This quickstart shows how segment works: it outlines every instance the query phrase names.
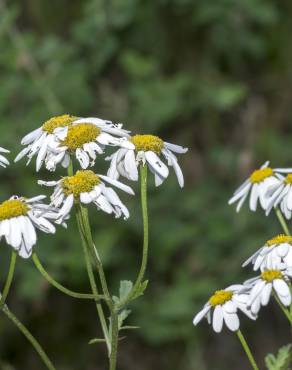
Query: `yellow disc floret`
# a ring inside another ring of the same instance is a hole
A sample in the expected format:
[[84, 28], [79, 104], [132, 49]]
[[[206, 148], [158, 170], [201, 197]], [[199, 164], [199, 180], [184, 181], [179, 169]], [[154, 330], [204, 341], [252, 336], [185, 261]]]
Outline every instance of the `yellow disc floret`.
[[158, 154], [160, 154], [164, 146], [164, 142], [159, 137], [152, 135], [135, 135], [130, 138], [131, 142], [135, 145], [136, 151], [152, 151]]
[[84, 123], [75, 125], [69, 127], [68, 131], [67, 136], [63, 142], [61, 143], [66, 146], [71, 150], [76, 150], [77, 148], [81, 148], [84, 144], [89, 143], [95, 141], [97, 137], [101, 132], [101, 131], [98, 127], [93, 124], [89, 123]]
[[281, 271], [279, 270], [268, 270], [261, 273], [261, 278], [266, 281], [269, 282], [271, 282], [276, 279], [282, 279], [283, 277], [283, 275]]
[[288, 174], [285, 179], [285, 183], [288, 184], [290, 184], [291, 186], [292, 182], [292, 174]]
[[100, 179], [93, 171], [89, 170], [78, 170], [74, 176], [72, 176], [64, 177], [62, 181], [62, 187], [64, 192], [67, 196], [73, 193], [74, 197], [79, 197], [80, 193], [92, 191], [95, 186], [99, 184], [100, 184]]
[[271, 168], [267, 167], [265, 168], [254, 171], [250, 177], [250, 181], [253, 183], [259, 183], [263, 181], [267, 178], [273, 175], [273, 171]]
[[228, 301], [229, 301], [232, 299], [233, 293], [232, 291], [218, 290], [213, 294], [209, 300], [209, 302], [213, 307], [218, 305], [222, 305]]
[[29, 210], [29, 206], [24, 202], [18, 199], [17, 200], [13, 199], [5, 201], [4, 202], [0, 204], [0, 221], [20, 216], [22, 216], [26, 215]]
[[42, 125], [42, 129], [50, 134], [52, 134], [55, 129], [59, 127], [66, 127], [70, 125], [71, 125], [71, 123], [77, 119], [77, 117], [67, 114], [63, 114], [65, 115], [55, 116], [53, 117], [48, 120]]
[[292, 236], [288, 236], [284, 234], [280, 234], [267, 241], [266, 244], [268, 246], [270, 246], [283, 243], [287, 243], [292, 244]]

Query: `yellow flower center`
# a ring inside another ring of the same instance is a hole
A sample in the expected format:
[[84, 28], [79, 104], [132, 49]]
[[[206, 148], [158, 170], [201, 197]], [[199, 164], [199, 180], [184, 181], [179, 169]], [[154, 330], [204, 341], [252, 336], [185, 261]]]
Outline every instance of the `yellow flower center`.
[[222, 305], [228, 301], [229, 301], [232, 299], [233, 293], [232, 291], [219, 290], [214, 293], [209, 300], [209, 302], [213, 307], [218, 305]]
[[291, 186], [292, 182], [292, 174], [288, 174], [285, 179], [285, 183], [288, 184], [290, 184]]
[[273, 175], [273, 171], [271, 168], [267, 167], [268, 168], [265, 168], [254, 171], [250, 177], [250, 181], [253, 183], [259, 183], [266, 179], [267, 178]]
[[52, 134], [55, 129], [59, 127], [66, 127], [70, 125], [71, 123], [77, 119], [77, 117], [67, 114], [63, 115], [57, 116], [51, 118], [45, 122], [42, 126], [42, 129], [50, 134]]
[[74, 176], [72, 176], [64, 177], [62, 181], [62, 187], [64, 192], [67, 196], [71, 194], [73, 194], [75, 198], [79, 196], [81, 194], [80, 193], [92, 191], [95, 186], [99, 184], [100, 184], [100, 179], [93, 171], [89, 170], [78, 170]]
[[88, 123], [81, 123], [83, 124], [79, 124], [72, 126], [69, 127], [68, 132], [66, 139], [61, 143], [66, 146], [71, 150], [76, 150], [77, 148], [81, 148], [84, 144], [89, 143], [94, 141], [101, 132], [101, 130], [96, 126], [92, 124]]
[[1, 221], [24, 215], [26, 215], [29, 210], [29, 206], [27, 204], [20, 200], [16, 200], [12, 199], [14, 200], [7, 200], [0, 204], [0, 221]]
[[271, 239], [266, 242], [266, 245], [270, 247], [271, 246], [276, 244], [287, 243], [292, 244], [292, 236], [288, 236], [283, 234], [280, 234]]
[[261, 273], [261, 278], [266, 281], [269, 282], [271, 282], [276, 279], [282, 279], [283, 277], [283, 275], [281, 271], [277, 270], [268, 270]]
[[160, 154], [164, 146], [164, 142], [159, 137], [152, 135], [135, 135], [130, 138], [131, 142], [135, 145], [136, 151], [152, 151], [158, 154]]

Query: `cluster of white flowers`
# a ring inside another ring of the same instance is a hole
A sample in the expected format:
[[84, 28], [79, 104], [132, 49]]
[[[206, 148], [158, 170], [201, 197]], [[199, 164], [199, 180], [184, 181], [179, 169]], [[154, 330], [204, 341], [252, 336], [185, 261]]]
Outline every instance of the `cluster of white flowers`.
[[[207, 317], [208, 322], [213, 324], [213, 328], [215, 332], [221, 332], [224, 322], [231, 331], [237, 331], [239, 328], [239, 319], [237, 314], [238, 310], [242, 311], [245, 315], [252, 319], [256, 319], [261, 307], [265, 306], [269, 303], [272, 293], [283, 307], [289, 307], [292, 301], [290, 283], [292, 276], [292, 236], [288, 235], [280, 234], [269, 240], [262, 246], [249, 258], [243, 263], [243, 267], [252, 264], [254, 271], [258, 271], [259, 275], [247, 280], [241, 285], [234, 285], [223, 290], [216, 291], [203, 308], [195, 317], [193, 321], [195, 326], [205, 317]], [[273, 208], [279, 207], [282, 212], [287, 219], [291, 219], [292, 207], [292, 168], [279, 168], [273, 169], [269, 167], [269, 162], [266, 162], [261, 168], [253, 172], [249, 178], [237, 189], [228, 204], [232, 204], [238, 202], [236, 210], [239, 211], [249, 195], [249, 209], [256, 212], [258, 201], [267, 216]], [[213, 310], [213, 315], [211, 321], [211, 313]], [[282, 174], [286, 174], [285, 178]]]
[[[26, 135], [20, 143], [25, 147], [15, 158], [16, 162], [27, 156], [27, 166], [36, 156], [36, 171], [40, 170], [43, 164], [48, 171], [55, 171], [59, 164], [64, 168], [68, 168], [75, 157], [81, 168], [76, 172], [55, 181], [38, 181], [39, 185], [54, 187], [54, 191], [50, 198], [51, 202], [48, 206], [40, 202], [46, 197], [42, 195], [29, 199], [22, 197], [13, 197], [0, 204], [0, 241], [3, 236], [8, 244], [18, 251], [20, 257], [29, 258], [36, 243], [36, 236], [35, 227], [47, 233], [55, 233], [55, 228], [50, 221], [66, 226], [65, 221], [69, 218], [72, 207], [79, 202], [85, 205], [93, 203], [97, 209], [109, 214], [114, 214], [117, 218], [123, 216], [126, 220], [129, 216], [129, 212], [113, 188], [105, 185], [106, 183], [134, 196], [134, 191], [128, 186], [118, 181], [119, 177], [123, 176], [132, 181], [138, 181], [138, 168], [140, 164], [146, 165], [154, 175], [156, 187], [160, 185], [169, 175], [169, 166], [173, 167], [180, 186], [184, 186], [184, 178], [176, 157], [174, 153], [187, 153], [187, 148], [165, 142], [157, 136], [151, 135], [131, 135], [130, 131], [123, 129], [123, 124], [115, 124], [110, 121], [92, 117], [84, 118], [65, 114], [60, 116], [52, 117], [35, 130]], [[88, 168], [95, 165], [98, 155], [104, 154], [107, 147], [116, 147], [117, 151], [105, 159], [111, 161], [107, 175], [98, 175]], [[0, 165], [6, 167], [10, 162], [0, 153]], [[0, 152], [7, 153], [8, 151], [0, 147]], [[167, 166], [160, 158], [166, 158]]]

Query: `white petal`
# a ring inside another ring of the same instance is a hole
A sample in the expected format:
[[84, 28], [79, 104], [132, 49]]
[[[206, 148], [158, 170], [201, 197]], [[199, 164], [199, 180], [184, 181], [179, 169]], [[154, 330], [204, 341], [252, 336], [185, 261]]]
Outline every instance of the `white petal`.
[[206, 305], [194, 318], [193, 321], [193, 325], [195, 325], [196, 326], [205, 316], [211, 308], [210, 305]]
[[151, 151], [147, 151], [146, 153], [145, 151], [145, 157], [147, 161], [151, 166], [161, 177], [166, 178], [168, 177], [169, 173], [168, 167], [163, 163], [157, 155], [157, 154]]
[[223, 325], [223, 311], [221, 306], [219, 305], [217, 305], [214, 310], [213, 317], [213, 328], [215, 332], [220, 333], [222, 329]]

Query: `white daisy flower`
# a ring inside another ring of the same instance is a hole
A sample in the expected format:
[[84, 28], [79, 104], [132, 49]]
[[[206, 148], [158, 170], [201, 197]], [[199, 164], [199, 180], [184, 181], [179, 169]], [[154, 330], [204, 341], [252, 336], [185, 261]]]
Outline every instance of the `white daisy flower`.
[[[0, 166], [1, 166], [5, 168], [10, 164], [9, 162], [4, 155], [0, 154]], [[0, 153], [9, 153], [10, 151], [5, 149], [1, 147], [0, 148]]]
[[189, 150], [183, 147], [165, 142], [157, 136], [149, 135], [134, 135], [123, 140], [120, 144], [121, 148], [111, 156], [105, 159], [111, 161], [110, 167], [107, 175], [117, 180], [121, 175], [131, 180], [136, 181], [138, 180], [138, 167], [140, 163], [147, 164], [150, 170], [155, 175], [155, 182], [156, 186], [161, 185], [164, 180], [169, 176], [169, 168], [161, 161], [160, 156], [162, 155], [167, 161], [169, 166], [173, 167], [177, 177], [179, 185], [182, 187], [184, 186], [184, 178], [176, 157], [173, 153], [185, 153]]
[[[193, 324], [196, 325], [205, 317], [210, 325], [212, 321], [213, 330], [218, 333], [222, 331], [223, 325], [224, 321], [226, 325], [231, 331], [238, 331], [240, 324], [237, 310], [241, 311], [250, 318], [254, 320], [256, 319], [256, 315], [253, 315], [247, 308], [247, 302], [249, 298], [248, 289], [246, 286], [241, 285], [233, 285], [223, 290], [216, 291], [214, 294], [205, 305], [203, 309], [197, 314], [193, 320]], [[213, 310], [213, 316], [211, 315]]]
[[292, 237], [282, 234], [280, 234], [269, 240], [258, 250], [248, 259], [244, 262], [243, 267], [247, 266], [247, 265], [252, 262], [254, 271], [261, 269], [261, 271], [268, 269], [292, 267]]
[[243, 284], [251, 288], [251, 289], [249, 298], [247, 304], [253, 314], [258, 314], [261, 306], [266, 306], [269, 302], [272, 291], [276, 294], [279, 299], [284, 306], [289, 306], [291, 303], [291, 294], [288, 283], [289, 283], [289, 277], [291, 277], [291, 273], [287, 270], [273, 269], [268, 269], [263, 271], [260, 276], [248, 280]]
[[79, 201], [84, 204], [94, 203], [99, 211], [101, 210], [109, 214], [114, 214], [116, 218], [123, 216], [126, 220], [129, 216], [129, 212], [125, 205], [121, 201], [115, 191], [111, 187], [107, 187], [102, 180], [130, 194], [134, 195], [133, 191], [130, 187], [125, 185], [120, 182], [103, 175], [98, 175], [90, 170], [79, 170], [75, 175], [65, 177], [58, 181], [38, 181], [39, 185], [51, 186], [55, 187], [54, 192], [51, 197], [51, 205], [57, 208], [61, 207], [58, 212], [57, 223], [61, 222], [68, 217], [75, 202]]
[[108, 121], [104, 121], [97, 118], [84, 118], [74, 121], [70, 126], [64, 127], [56, 128], [54, 132], [56, 139], [53, 146], [52, 144], [49, 152], [45, 160], [46, 168], [52, 171], [56, 169], [57, 164], [61, 163], [63, 167], [68, 168], [70, 161], [70, 156], [74, 155], [79, 162], [82, 169], [85, 169], [95, 164], [97, 154], [103, 154], [106, 146], [116, 146], [120, 144], [120, 139], [111, 135], [123, 136], [128, 135], [128, 131], [122, 129], [122, 124], [115, 125]]
[[269, 200], [268, 205], [266, 211], [267, 216], [273, 208], [279, 206], [286, 219], [290, 220], [292, 215], [292, 173], [288, 173], [286, 177], [279, 175], [280, 181], [268, 188], [267, 193]]
[[[52, 151], [54, 152], [59, 145], [59, 141], [55, 134], [55, 130], [71, 126], [73, 122], [78, 123], [89, 122], [100, 128], [105, 133], [110, 132], [115, 135], [125, 136], [128, 132], [121, 128], [121, 124], [116, 125], [111, 122], [97, 118], [92, 118], [80, 119], [77, 117], [67, 114], [53, 117], [47, 121], [39, 128], [33, 131], [24, 137], [20, 143], [26, 147], [15, 157], [15, 163], [27, 155], [28, 158], [27, 165], [29, 164], [34, 156], [37, 156], [36, 161], [36, 170], [39, 171], [44, 161], [47, 162], [53, 158], [49, 155]], [[64, 154], [62, 151], [57, 159], [67, 168], [68, 164], [66, 161], [68, 157], [64, 161]], [[60, 156], [62, 160], [59, 160]], [[50, 167], [50, 162], [48, 166]]]
[[50, 151], [50, 147], [54, 147], [56, 144], [56, 138], [54, 134], [54, 130], [59, 127], [65, 127], [72, 124], [77, 118], [77, 117], [68, 114], [64, 114], [66, 115], [56, 116], [51, 118], [45, 122], [42, 126], [26, 135], [20, 143], [26, 147], [19, 153], [15, 159], [15, 163], [27, 155], [28, 158], [27, 165], [29, 164], [34, 156], [37, 156], [36, 161], [36, 170], [39, 171], [45, 158]]
[[13, 247], [21, 257], [28, 258], [32, 255], [32, 247], [36, 244], [37, 238], [35, 227], [46, 233], [55, 233], [55, 226], [48, 220], [54, 220], [56, 216], [55, 210], [51, 207], [40, 202], [47, 196], [41, 195], [28, 199], [22, 197], [14, 196], [0, 204], [0, 240], [5, 236], [6, 243]]
[[269, 167], [269, 160], [259, 169], [254, 171], [251, 175], [235, 192], [233, 196], [229, 201], [228, 204], [232, 204], [238, 202], [236, 209], [238, 213], [247, 198], [249, 195], [249, 206], [251, 211], [256, 211], [257, 207], [258, 199], [260, 202], [261, 207], [265, 210], [267, 209], [269, 203], [269, 199], [267, 196], [267, 189], [272, 186], [279, 184], [282, 177], [279, 173], [287, 173], [292, 172], [292, 169], [285, 169], [279, 168], [273, 169]]

